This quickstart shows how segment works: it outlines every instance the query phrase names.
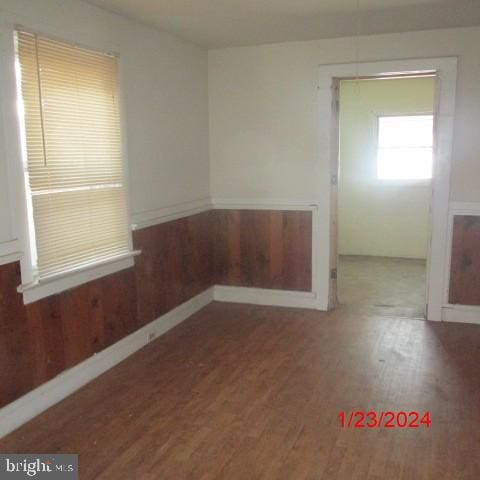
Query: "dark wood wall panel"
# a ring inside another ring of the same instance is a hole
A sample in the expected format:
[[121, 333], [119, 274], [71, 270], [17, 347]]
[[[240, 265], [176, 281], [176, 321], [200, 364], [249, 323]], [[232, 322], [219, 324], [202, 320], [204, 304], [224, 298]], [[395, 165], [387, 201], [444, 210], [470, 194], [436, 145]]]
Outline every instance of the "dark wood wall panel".
[[25, 306], [21, 295], [16, 290], [21, 281], [19, 262], [0, 266], [0, 407], [10, 402], [121, 339], [212, 285], [211, 214], [207, 212], [184, 219], [177, 220], [135, 232], [134, 239], [136, 247], [142, 249], [142, 255], [136, 258], [136, 267], [124, 270]]
[[136, 280], [138, 291], [138, 315], [141, 326], [146, 324], [212, 286], [213, 282], [213, 244], [211, 239], [213, 212], [206, 212], [139, 230], [134, 232], [134, 244], [136, 249], [142, 250], [142, 254], [136, 258]]
[[307, 211], [233, 210], [216, 210], [215, 215], [215, 284], [301, 291], [312, 291], [312, 213]]
[[33, 387], [34, 363], [32, 339], [21, 295], [17, 293], [16, 289], [20, 282], [20, 275], [19, 262], [0, 266], [0, 399], [0, 406], [10, 402], [29, 390]]
[[480, 305], [480, 216], [459, 216], [454, 216], [453, 231], [452, 249], [449, 296], [449, 302], [453, 304], [474, 305]]
[[0, 266], [0, 407], [8, 403], [114, 343], [215, 284], [311, 291], [311, 212], [273, 211], [210, 211], [135, 231], [133, 245], [143, 253], [135, 259], [135, 268], [130, 268], [25, 306], [21, 295], [16, 290], [21, 281], [19, 262]]
[[20, 265], [16, 263], [0, 266], [0, 407], [45, 382], [119, 340], [137, 329], [136, 298], [135, 278], [133, 269], [125, 270], [25, 306], [21, 295], [17, 293], [16, 288], [20, 283]]

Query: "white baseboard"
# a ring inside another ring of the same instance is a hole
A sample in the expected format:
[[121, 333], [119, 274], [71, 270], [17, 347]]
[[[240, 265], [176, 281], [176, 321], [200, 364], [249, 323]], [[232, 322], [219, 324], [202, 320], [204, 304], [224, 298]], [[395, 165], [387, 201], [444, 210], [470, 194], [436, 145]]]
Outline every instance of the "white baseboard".
[[480, 325], [480, 306], [458, 305], [450, 304], [443, 306], [442, 311], [442, 320], [447, 322], [464, 323], [476, 324]]
[[16, 429], [34, 417], [60, 401], [143, 347], [155, 338], [163, 334], [208, 304], [213, 300], [213, 288], [209, 288], [202, 293], [182, 304], [166, 314], [131, 334], [113, 345], [87, 359], [74, 367], [63, 372], [51, 380], [4, 407], [0, 411], [0, 438]]
[[311, 292], [290, 291], [241, 287], [216, 285], [214, 288], [214, 300], [224, 302], [245, 303], [249, 304], [275, 306], [315, 309], [322, 310], [327, 310], [326, 306], [320, 304], [315, 294]]

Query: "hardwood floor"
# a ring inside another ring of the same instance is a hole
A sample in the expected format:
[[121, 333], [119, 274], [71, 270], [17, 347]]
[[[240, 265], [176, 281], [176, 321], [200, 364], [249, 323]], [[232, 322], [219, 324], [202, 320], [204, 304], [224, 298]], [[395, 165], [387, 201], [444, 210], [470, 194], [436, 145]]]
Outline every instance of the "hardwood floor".
[[[330, 313], [293, 309], [214, 303], [0, 442], [0, 452], [79, 453], [80, 479], [159, 479], [163, 480], [256, 479], [332, 480], [337, 479], [410, 480], [480, 479], [480, 326], [456, 324], [436, 324], [410, 319], [373, 316], [367, 309], [346, 307]], [[431, 411], [432, 426], [428, 429], [341, 429], [338, 412], [356, 410]]]

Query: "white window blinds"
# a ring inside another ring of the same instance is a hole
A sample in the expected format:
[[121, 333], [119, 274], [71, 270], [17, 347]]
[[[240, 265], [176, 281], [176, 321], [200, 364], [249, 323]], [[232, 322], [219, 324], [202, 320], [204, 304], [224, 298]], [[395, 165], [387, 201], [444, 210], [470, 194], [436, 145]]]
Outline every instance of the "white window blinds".
[[129, 236], [120, 129], [116, 58], [25, 32], [17, 32], [17, 51], [20, 68], [20, 79], [23, 107], [26, 158], [25, 169], [33, 216], [37, 276], [41, 278], [64, 273], [124, 255], [129, 252]]

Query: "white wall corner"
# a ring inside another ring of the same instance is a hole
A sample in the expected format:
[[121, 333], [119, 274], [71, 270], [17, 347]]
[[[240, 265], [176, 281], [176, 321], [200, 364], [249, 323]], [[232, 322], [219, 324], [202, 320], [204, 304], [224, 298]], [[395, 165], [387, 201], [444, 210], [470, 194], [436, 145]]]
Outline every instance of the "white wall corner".
[[0, 242], [0, 265], [11, 263], [20, 260], [22, 256], [22, 253], [20, 248], [20, 244], [18, 240], [12, 240], [4, 242]]

